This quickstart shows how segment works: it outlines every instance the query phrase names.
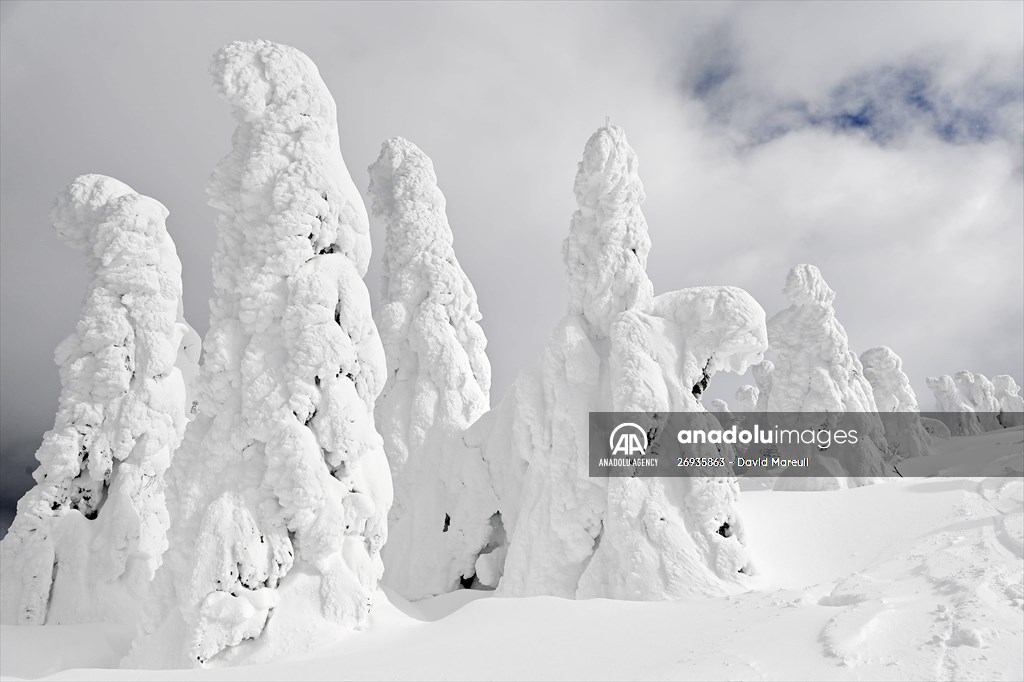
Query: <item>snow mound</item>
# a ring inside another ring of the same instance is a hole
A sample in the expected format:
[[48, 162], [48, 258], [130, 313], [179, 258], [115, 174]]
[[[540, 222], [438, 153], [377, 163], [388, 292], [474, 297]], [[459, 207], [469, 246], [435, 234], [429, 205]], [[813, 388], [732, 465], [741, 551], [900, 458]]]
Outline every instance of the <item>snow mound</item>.
[[62, 389], [53, 429], [47, 432], [37, 453], [36, 485], [20, 501], [14, 522], [0, 545], [1, 622], [39, 625], [44, 623], [133, 622], [166, 546], [167, 512], [165, 504], [163, 476], [190, 416], [190, 388], [199, 354], [199, 338], [182, 316], [181, 265], [164, 223], [169, 211], [156, 200], [138, 194], [122, 182], [98, 174], [78, 177], [58, 196], [50, 217], [60, 237], [72, 247], [85, 251], [91, 277], [81, 317], [74, 332], [58, 346], [54, 359], [60, 368]]
[[[376, 424], [383, 436], [395, 486], [395, 500], [389, 516], [389, 540], [382, 553], [387, 584], [408, 599], [419, 599], [455, 590], [478, 574], [476, 562], [492, 533], [491, 519], [499, 506], [488, 479], [488, 470], [478, 450], [467, 448], [461, 436], [467, 427], [489, 409], [490, 371], [475, 290], [457, 261], [444, 203], [431, 160], [411, 142], [398, 138], [384, 142], [379, 159], [369, 168], [372, 217], [386, 235], [381, 303], [377, 321], [387, 358], [388, 377], [375, 409]], [[484, 563], [480, 580], [486, 584], [496, 584], [495, 568]]]
[[369, 624], [369, 613], [383, 567], [379, 553], [386, 539], [392, 488], [388, 464], [373, 419], [374, 402], [385, 379], [384, 355], [363, 281], [370, 250], [366, 213], [339, 151], [335, 103], [311, 61], [296, 49], [264, 41], [232, 43], [214, 54], [210, 68], [216, 87], [233, 106], [237, 127], [231, 152], [216, 168], [208, 186], [210, 205], [217, 211], [218, 239], [213, 265], [214, 292], [200, 378], [198, 412], [168, 473], [169, 548], [127, 663], [147, 667], [184, 667], [262, 661], [301, 651]]

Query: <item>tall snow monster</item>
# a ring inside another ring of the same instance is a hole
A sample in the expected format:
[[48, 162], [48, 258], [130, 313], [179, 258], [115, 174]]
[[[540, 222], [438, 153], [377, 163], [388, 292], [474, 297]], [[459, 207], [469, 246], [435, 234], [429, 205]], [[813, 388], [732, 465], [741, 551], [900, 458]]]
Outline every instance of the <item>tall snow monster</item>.
[[371, 219], [386, 235], [381, 303], [377, 321], [387, 358], [388, 376], [375, 408], [376, 422], [383, 437], [395, 487], [395, 499], [389, 517], [389, 540], [382, 553], [385, 567], [384, 582], [408, 599], [418, 599], [458, 589], [461, 584], [472, 584], [476, 561], [492, 535], [491, 517], [497, 513], [497, 500], [490, 486], [486, 465], [477, 450], [465, 447], [462, 435], [466, 428], [489, 409], [490, 371], [475, 290], [456, 259], [442, 194], [430, 159], [411, 142], [398, 138], [384, 142], [379, 158], [370, 168]]
[[743, 291], [730, 287], [687, 289], [655, 297], [645, 269], [651, 244], [641, 206], [644, 196], [636, 155], [619, 127], [600, 128], [586, 144], [574, 185], [577, 204], [563, 252], [569, 283], [569, 310], [548, 341], [539, 364], [520, 375], [499, 405], [467, 430], [466, 442], [480, 448], [490, 469], [500, 511], [499, 545], [477, 559], [477, 573], [483, 582], [500, 580], [500, 594], [662, 599], [697, 593], [722, 593], [741, 586], [750, 565], [737, 506], [738, 487], [734, 478], [612, 479], [588, 477], [589, 411], [691, 411], [706, 414], [698, 398], [709, 377], [720, 369], [742, 371], [750, 362], [759, 360], [767, 345], [763, 310]]
[[917, 400], [909, 379], [903, 370], [902, 359], [888, 346], [879, 346], [865, 351], [860, 357], [865, 377], [871, 386], [878, 412], [885, 432], [887, 460], [895, 464], [903, 459], [931, 455], [931, 439], [922, 423]]
[[218, 212], [210, 322], [198, 384], [198, 412], [167, 475], [171, 524], [168, 550], [126, 664], [142, 667], [173, 667], [253, 663], [309, 648], [366, 625], [382, 567], [379, 552], [385, 541], [392, 486], [387, 460], [373, 418], [374, 402], [384, 382], [384, 355], [363, 281], [370, 255], [367, 215], [340, 154], [335, 103], [310, 59], [294, 48], [262, 41], [229, 43], [212, 57], [211, 73], [218, 91], [231, 103], [237, 123], [232, 150], [217, 166], [208, 185], [209, 203]]
[[0, 620], [6, 624], [54, 624], [99, 621], [133, 623], [165, 550], [168, 518], [164, 497], [164, 473], [184, 433], [191, 407], [189, 386], [195, 375], [200, 339], [182, 317], [181, 265], [164, 223], [169, 211], [154, 199], [140, 195], [122, 182], [98, 174], [78, 177], [58, 197], [50, 216], [60, 237], [72, 247], [86, 252], [90, 278], [81, 319], [75, 330], [56, 350], [62, 386], [54, 427], [46, 433], [37, 454], [36, 485], [20, 500], [15, 520], [0, 545]]
[[833, 489], [870, 484], [886, 476], [889, 470], [882, 450], [885, 446], [884, 429], [878, 416], [872, 388], [865, 376], [861, 362], [850, 349], [846, 330], [836, 318], [833, 304], [836, 294], [827, 284], [818, 268], [812, 265], [802, 264], [793, 267], [788, 274], [783, 292], [791, 304], [768, 320], [768, 337], [774, 363], [769, 386], [759, 384], [766, 411], [772, 413], [807, 414], [793, 419], [803, 428], [823, 427], [822, 417], [833, 422], [837, 413], [858, 413], [844, 418], [847, 424], [855, 426], [860, 435], [857, 444], [832, 445], [827, 451], [808, 452], [810, 464], [804, 475], [779, 477], [775, 486], [780, 489]]

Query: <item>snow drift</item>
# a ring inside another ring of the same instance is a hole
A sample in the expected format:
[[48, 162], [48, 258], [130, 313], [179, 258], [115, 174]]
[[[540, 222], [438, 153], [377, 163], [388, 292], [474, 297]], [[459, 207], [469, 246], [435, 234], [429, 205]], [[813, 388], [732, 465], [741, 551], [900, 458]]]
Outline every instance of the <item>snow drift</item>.
[[489, 483], [486, 465], [477, 450], [465, 447], [462, 435], [467, 427], [489, 409], [490, 371], [475, 290], [457, 261], [442, 194], [430, 159], [411, 142], [399, 138], [385, 141], [378, 161], [370, 167], [371, 216], [386, 235], [381, 303], [377, 321], [387, 358], [388, 377], [375, 409], [376, 423], [383, 437], [395, 487], [395, 500], [389, 516], [389, 541], [382, 551], [386, 583], [410, 600], [446, 593], [474, 579], [476, 562], [492, 532], [491, 518], [497, 511], [497, 500]]
[[115, 179], [95, 174], [77, 177], [58, 197], [50, 216], [60, 237], [72, 247], [86, 252], [90, 280], [81, 318], [74, 332], [58, 346], [54, 359], [60, 367], [62, 388], [54, 428], [47, 432], [37, 453], [36, 485], [19, 501], [17, 516], [0, 546], [1, 622], [35, 625], [86, 622], [133, 622], [166, 546], [167, 514], [162, 477], [185, 430], [191, 406], [189, 391], [199, 353], [199, 338], [182, 317], [181, 265], [165, 225], [168, 209]]
[[214, 54], [210, 68], [217, 89], [232, 104], [238, 125], [230, 154], [217, 166], [207, 188], [211, 205], [217, 212], [218, 230], [210, 324], [198, 386], [198, 412], [168, 473], [169, 547], [127, 664], [145, 667], [175, 667], [261, 661], [296, 652], [365, 626], [382, 569], [379, 552], [386, 539], [386, 519], [392, 496], [390, 472], [373, 419], [373, 405], [384, 381], [384, 353], [372, 318], [364, 277], [370, 253], [367, 215], [340, 155], [335, 103], [310, 59], [296, 49], [264, 41], [232, 43]]

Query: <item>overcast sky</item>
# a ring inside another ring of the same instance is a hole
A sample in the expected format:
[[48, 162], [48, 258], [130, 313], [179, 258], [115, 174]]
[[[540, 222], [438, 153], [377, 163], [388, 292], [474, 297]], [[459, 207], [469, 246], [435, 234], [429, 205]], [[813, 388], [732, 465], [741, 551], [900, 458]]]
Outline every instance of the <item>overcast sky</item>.
[[[3, 2], [0, 26], [0, 505], [10, 506], [31, 481], [24, 472], [55, 412], [60, 385], [52, 350], [75, 327], [86, 283], [83, 256], [60, 244], [46, 217], [54, 195], [80, 173], [110, 174], [164, 203], [183, 266], [186, 317], [201, 334], [207, 328], [215, 218], [205, 203], [204, 185], [214, 164], [228, 151], [233, 127], [228, 105], [215, 95], [206, 68], [211, 53], [231, 40], [265, 38], [298, 47], [313, 59], [338, 103], [342, 151], [354, 180], [366, 193], [367, 169], [387, 137], [406, 136], [432, 157], [448, 207], [458, 258], [478, 291], [494, 374], [493, 403], [538, 352], [567, 305], [560, 248], [574, 207], [571, 182], [586, 139], [607, 117], [624, 129], [640, 160], [652, 246], [649, 271], [657, 292], [711, 283], [744, 286], [772, 314], [783, 306], [780, 288], [791, 264], [814, 262], [838, 294], [835, 307], [856, 352], [885, 343], [901, 355], [924, 409], [934, 407], [923, 378], [964, 369], [990, 374], [1024, 375], [1024, 3], [627, 3], [401, 3]], [[373, 297], [379, 288], [379, 251], [366, 280]]]

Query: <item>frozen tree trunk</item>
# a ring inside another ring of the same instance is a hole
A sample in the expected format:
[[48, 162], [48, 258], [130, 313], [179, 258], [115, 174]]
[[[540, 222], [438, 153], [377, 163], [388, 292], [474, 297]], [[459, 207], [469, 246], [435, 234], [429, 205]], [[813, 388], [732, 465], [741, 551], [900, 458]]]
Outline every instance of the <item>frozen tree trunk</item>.
[[894, 465], [904, 459], [932, 454], [930, 438], [921, 422], [917, 400], [909, 379], [903, 370], [902, 359], [886, 345], [866, 350], [860, 357], [866, 378], [871, 386], [875, 402], [884, 428], [887, 445], [886, 460]]
[[952, 435], [957, 436], [977, 435], [984, 431], [972, 405], [967, 402], [959, 390], [953, 378], [948, 375], [943, 375], [939, 377], [929, 377], [925, 381], [934, 394], [938, 416], [949, 429]]
[[835, 316], [833, 305], [835, 294], [814, 265], [796, 265], [789, 271], [784, 292], [791, 305], [768, 320], [768, 340], [775, 357], [770, 387], [761, 387], [767, 412], [792, 413], [813, 413], [799, 421], [806, 429], [819, 426], [821, 413], [863, 413], [858, 417], [846, 418], [851, 424], [856, 422], [861, 437], [856, 445], [833, 445], [827, 453], [815, 452], [807, 476], [785, 476], [778, 479], [776, 489], [831, 489], [870, 484], [884, 477], [888, 471], [879, 446], [885, 446], [883, 428], [878, 416], [871, 386], [865, 378], [860, 361], [850, 349], [846, 332]]
[[387, 358], [388, 377], [375, 409], [376, 422], [383, 438], [395, 485], [395, 500], [388, 520], [389, 540], [382, 553], [385, 569], [384, 581], [408, 599], [419, 599], [451, 591], [473, 581], [476, 561], [492, 534], [491, 517], [497, 513], [497, 501], [488, 479], [487, 467], [478, 451], [464, 446], [463, 431], [489, 409], [490, 371], [475, 290], [456, 259], [442, 195], [430, 159], [412, 143], [400, 138], [385, 141], [378, 161], [370, 167], [371, 218], [383, 228], [386, 238], [381, 306], [377, 321]]
[[195, 374], [200, 340], [182, 316], [181, 266], [164, 222], [169, 212], [156, 200], [138, 194], [122, 182], [100, 175], [80, 176], [58, 196], [51, 217], [60, 237], [72, 247], [85, 251], [91, 276], [82, 316], [75, 330], [56, 350], [62, 386], [57, 416], [37, 453], [36, 485], [20, 501], [16, 518], [0, 546], [2, 622], [38, 625], [83, 622], [133, 622], [166, 547], [167, 513], [164, 497], [164, 473], [183, 435], [190, 411], [189, 386]]
[[[674, 480], [664, 485], [658, 480], [589, 478], [589, 411], [670, 409], [702, 412], [694, 388], [719, 369], [744, 368], [751, 355], [759, 359], [765, 347], [764, 312], [743, 292], [728, 287], [686, 290], [655, 299], [645, 270], [650, 244], [640, 206], [644, 197], [635, 155], [620, 128], [604, 127], [589, 139], [575, 181], [577, 205], [563, 253], [569, 279], [569, 312], [551, 335], [539, 364], [521, 375], [501, 403], [467, 430], [466, 442], [482, 450], [491, 472], [507, 542], [477, 560], [490, 576], [501, 577], [499, 593], [509, 595], [553, 595], [571, 598], [593, 596], [656, 599], [727, 589], [746, 559], [740, 536], [716, 534], [726, 518], [739, 519], [734, 507], [736, 491], [734, 479]], [[667, 523], [650, 532], [642, 528], [651, 513], [663, 513]]]
[[237, 124], [232, 151], [216, 168], [207, 188], [211, 206], [217, 211], [218, 241], [213, 263], [214, 292], [199, 384], [198, 412], [168, 473], [169, 548], [127, 664], [144, 667], [178, 667], [260, 662], [320, 645], [366, 625], [382, 567], [379, 552], [386, 539], [386, 519], [392, 496], [390, 472], [373, 419], [373, 405], [384, 381], [384, 357], [363, 279], [370, 253], [367, 216], [340, 154], [335, 103], [310, 59], [296, 49], [264, 41], [232, 43], [214, 54], [210, 69], [217, 88], [233, 106]]
[[997, 375], [992, 378], [995, 395], [1000, 407], [999, 421], [1004, 428], [1008, 428], [1024, 425], [1024, 400], [1020, 393], [1020, 388], [1012, 377], [1008, 375]]

